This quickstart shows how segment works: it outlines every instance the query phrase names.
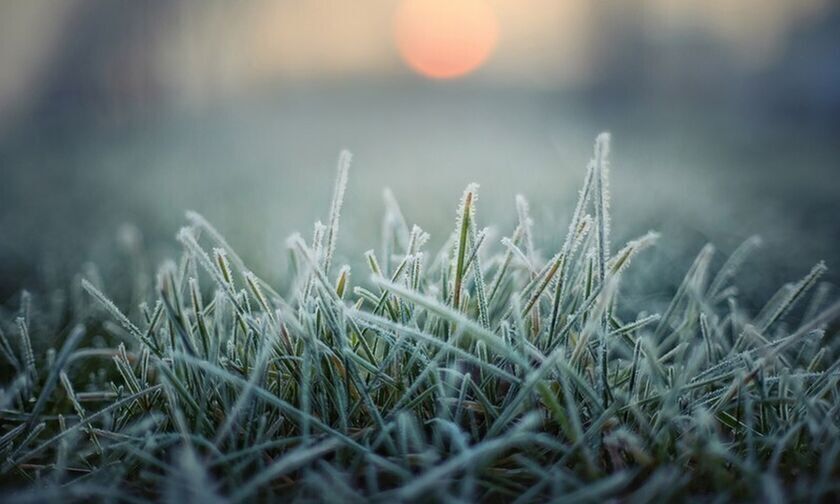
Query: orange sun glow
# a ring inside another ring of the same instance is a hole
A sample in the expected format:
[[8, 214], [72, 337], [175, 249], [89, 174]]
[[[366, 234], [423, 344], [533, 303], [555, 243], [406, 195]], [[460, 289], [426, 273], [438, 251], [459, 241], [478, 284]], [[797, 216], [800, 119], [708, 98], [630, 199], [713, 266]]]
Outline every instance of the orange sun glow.
[[498, 36], [497, 18], [491, 7], [483, 0], [403, 0], [397, 10], [394, 21], [395, 35], [397, 46], [404, 60], [413, 70], [427, 77], [440, 79], [455, 78], [472, 72], [484, 63], [495, 48]]

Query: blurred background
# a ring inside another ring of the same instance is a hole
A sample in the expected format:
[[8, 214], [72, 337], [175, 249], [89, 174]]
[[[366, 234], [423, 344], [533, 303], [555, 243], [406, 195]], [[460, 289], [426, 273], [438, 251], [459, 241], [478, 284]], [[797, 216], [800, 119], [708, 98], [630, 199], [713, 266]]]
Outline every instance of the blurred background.
[[499, 223], [499, 235], [509, 233], [514, 221], [513, 195], [522, 193], [530, 198], [545, 256], [563, 236], [597, 132], [613, 132], [612, 192], [616, 243], [655, 228], [664, 233], [656, 257], [658, 281], [681, 274], [706, 240], [727, 253], [754, 232], [763, 236], [766, 245], [751, 268], [753, 286], [798, 279], [820, 258], [840, 269], [840, 2], [829, 0], [627, 0], [604, 2], [581, 0], [255, 0], [236, 2], [216, 0], [10, 0], [0, 3], [0, 303], [20, 288], [80, 267], [85, 261], [120, 256], [127, 243], [140, 241], [153, 261], [178, 248], [174, 237], [188, 208], [206, 215], [265, 277], [279, 278], [284, 270], [286, 236], [297, 230], [309, 236], [313, 220], [326, 218], [337, 156], [343, 147], [355, 153], [340, 242], [341, 260], [354, 263], [377, 242], [384, 186], [393, 189], [408, 220], [431, 232], [440, 245], [453, 224], [457, 199], [468, 181], [480, 182], [479, 224]]

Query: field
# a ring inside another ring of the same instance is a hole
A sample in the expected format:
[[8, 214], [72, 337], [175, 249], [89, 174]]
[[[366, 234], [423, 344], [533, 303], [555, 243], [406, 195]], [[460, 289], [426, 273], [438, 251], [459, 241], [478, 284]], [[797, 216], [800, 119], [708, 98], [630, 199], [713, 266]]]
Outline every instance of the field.
[[[296, 233], [285, 242], [290, 268], [279, 282], [260, 279], [205, 217], [190, 211], [177, 238], [182, 255], [164, 262], [152, 283], [137, 275], [111, 284], [91, 266], [66, 290], [20, 294], [18, 306], [3, 311], [0, 324], [3, 389], [0, 399], [0, 485], [16, 500], [210, 501], [291, 500], [299, 501], [572, 502], [695, 500], [701, 501], [818, 502], [840, 495], [840, 373], [836, 335], [840, 304], [821, 280], [827, 269], [822, 262], [760, 301], [744, 299], [736, 284], [762, 240], [750, 237], [724, 261], [711, 245], [702, 248], [667, 303], [625, 300], [622, 280], [666, 237], [653, 231], [621, 244], [613, 238], [609, 186], [610, 136], [599, 135], [574, 208], [557, 211], [572, 216], [557, 244], [539, 243], [546, 233], [524, 197], [516, 197], [513, 226], [484, 227], [479, 186], [468, 184], [455, 210], [452, 234], [434, 238], [407, 219], [395, 197], [387, 193], [381, 240], [351, 269], [336, 251], [352, 156], [342, 151], [328, 215], [306, 237]], [[137, 250], [137, 236], [129, 229], [120, 237], [126, 250]], [[644, 274], [656, 283], [656, 265], [646, 262]]]

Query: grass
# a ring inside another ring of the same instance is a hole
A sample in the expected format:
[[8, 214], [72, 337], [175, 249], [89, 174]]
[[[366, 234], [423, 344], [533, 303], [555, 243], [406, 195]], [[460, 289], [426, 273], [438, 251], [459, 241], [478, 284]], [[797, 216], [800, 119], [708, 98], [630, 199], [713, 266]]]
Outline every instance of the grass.
[[733, 280], [759, 242], [750, 238], [715, 272], [713, 247], [702, 249], [664, 312], [627, 315], [620, 302], [621, 277], [636, 257], [659, 238], [652, 232], [611, 251], [608, 182], [609, 136], [600, 135], [563, 245], [546, 260], [533, 243], [533, 222], [524, 198], [516, 198], [518, 222], [508, 237], [493, 245], [478, 222], [478, 185], [469, 185], [456, 212], [456, 228], [440, 252], [425, 250], [429, 235], [416, 226], [409, 227], [393, 196], [387, 193], [383, 252], [364, 255], [370, 271], [354, 283], [349, 266], [333, 267], [350, 155], [342, 153], [327, 225], [318, 223], [309, 243], [297, 234], [287, 241], [295, 271], [284, 295], [252, 273], [218, 231], [194, 212], [177, 237], [184, 249], [179, 261], [165, 263], [130, 319], [105, 293], [109, 290], [95, 275], [80, 282], [86, 294], [39, 306], [24, 292], [19, 309], [6, 311], [0, 327], [0, 354], [5, 380], [0, 397], [0, 484], [17, 501], [65, 500], [237, 502], [281, 498], [299, 501], [575, 502], [688, 500], [821, 501], [840, 495], [840, 365], [835, 339], [840, 302], [829, 302], [826, 287], [814, 288], [826, 266], [819, 264], [799, 282], [785, 286], [754, 316], [742, 309]]

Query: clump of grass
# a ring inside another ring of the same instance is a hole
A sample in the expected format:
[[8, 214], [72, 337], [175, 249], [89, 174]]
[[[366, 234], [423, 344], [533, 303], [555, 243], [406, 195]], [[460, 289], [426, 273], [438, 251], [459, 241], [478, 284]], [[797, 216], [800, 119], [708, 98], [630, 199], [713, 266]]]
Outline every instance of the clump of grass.
[[[624, 270], [659, 237], [650, 232], [611, 253], [608, 187], [609, 136], [600, 135], [563, 245], [545, 261], [535, 247], [527, 201], [517, 197], [518, 224], [498, 245], [489, 243], [478, 221], [477, 185], [468, 186], [456, 213], [456, 227], [442, 251], [425, 251], [428, 235], [417, 226], [410, 228], [391, 193], [387, 193], [382, 254], [366, 253], [370, 275], [333, 265], [350, 156], [343, 152], [327, 225], [317, 224], [310, 243], [297, 234], [287, 241], [295, 268], [290, 290], [282, 295], [252, 272], [204, 217], [192, 212], [178, 236], [184, 250], [178, 261], [165, 264], [134, 321], [111, 301], [97, 278], [81, 282], [94, 306], [77, 301], [75, 314], [52, 331], [24, 295], [21, 310], [0, 325], [0, 352], [8, 379], [0, 393], [0, 481], [17, 499], [246, 501], [279, 498], [301, 501], [543, 501], [598, 502], [613, 498], [642, 502], [671, 499], [783, 501], [828, 499], [840, 493], [839, 362], [831, 340], [840, 303], [828, 304], [825, 288], [809, 296], [826, 266], [819, 264], [801, 281], [785, 287], [754, 317], [740, 308], [732, 281], [759, 241], [750, 238], [715, 275], [712, 247], [703, 248], [665, 311], [626, 318], [618, 295]], [[32, 341], [62, 341], [61, 349], [42, 351]]]

